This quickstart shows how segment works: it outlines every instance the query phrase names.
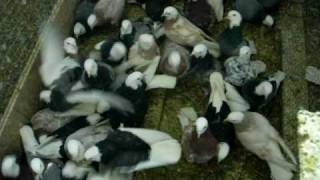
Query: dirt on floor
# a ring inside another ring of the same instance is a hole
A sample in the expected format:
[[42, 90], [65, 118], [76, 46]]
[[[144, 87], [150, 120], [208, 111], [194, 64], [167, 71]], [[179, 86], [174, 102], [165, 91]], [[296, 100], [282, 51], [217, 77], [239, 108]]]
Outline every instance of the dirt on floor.
[[1, 101], [0, 106], [0, 119], [11, 96], [20, 75], [33, 49], [38, 38], [38, 33], [42, 26], [47, 20], [56, 1], [54, 0], [3, 0], [0, 4], [0, 76], [0, 97]]

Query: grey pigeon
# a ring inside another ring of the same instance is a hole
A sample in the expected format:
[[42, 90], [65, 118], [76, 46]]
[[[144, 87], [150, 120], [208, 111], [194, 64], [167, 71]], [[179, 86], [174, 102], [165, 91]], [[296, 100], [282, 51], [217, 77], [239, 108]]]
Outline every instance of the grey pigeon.
[[242, 46], [244, 47], [240, 48], [240, 52], [239, 56], [230, 57], [225, 61], [224, 65], [226, 73], [225, 76], [225, 80], [233, 85], [237, 86], [241, 86], [248, 82], [249, 80], [257, 78], [258, 75], [266, 70], [266, 65], [261, 61], [250, 61], [251, 53], [251, 49], [247, 46]]
[[[280, 136], [276, 129], [273, 127], [265, 117], [258, 113], [252, 112], [233, 112], [228, 115], [225, 121], [233, 123], [234, 125], [237, 137], [243, 146], [248, 150], [256, 155], [261, 159], [267, 161], [271, 171], [271, 175], [274, 180], [287, 180], [292, 179], [293, 175], [292, 171], [296, 170], [297, 161], [293, 154]], [[286, 153], [292, 162], [293, 163], [288, 162], [285, 158], [281, 151], [281, 149]]]

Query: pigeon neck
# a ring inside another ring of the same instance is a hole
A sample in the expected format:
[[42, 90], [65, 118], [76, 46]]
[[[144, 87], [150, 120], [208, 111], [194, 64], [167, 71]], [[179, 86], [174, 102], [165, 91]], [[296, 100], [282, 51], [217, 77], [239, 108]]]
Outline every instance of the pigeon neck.
[[235, 27], [240, 27], [241, 23], [240, 21], [236, 21], [234, 20], [230, 22], [229, 27], [231, 29], [233, 29]]

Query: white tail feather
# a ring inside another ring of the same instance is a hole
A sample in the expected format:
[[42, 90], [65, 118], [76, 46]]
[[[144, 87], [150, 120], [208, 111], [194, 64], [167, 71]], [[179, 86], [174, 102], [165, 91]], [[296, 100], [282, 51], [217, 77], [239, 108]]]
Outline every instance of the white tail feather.
[[30, 153], [34, 152], [35, 149], [39, 144], [36, 139], [36, 138], [32, 129], [30, 126], [23, 126], [20, 130], [20, 134], [22, 141], [24, 149], [27, 152], [32, 152]]
[[170, 89], [174, 89], [176, 87], [177, 79], [176, 77], [165, 75], [156, 75], [156, 77], [155, 75], [149, 84], [148, 82], [147, 90], [155, 89], [159, 88]]
[[201, 42], [203, 43], [208, 47], [208, 51], [215, 57], [219, 57], [220, 55], [220, 49], [219, 45], [215, 42], [213, 42], [205, 40], [206, 41]]

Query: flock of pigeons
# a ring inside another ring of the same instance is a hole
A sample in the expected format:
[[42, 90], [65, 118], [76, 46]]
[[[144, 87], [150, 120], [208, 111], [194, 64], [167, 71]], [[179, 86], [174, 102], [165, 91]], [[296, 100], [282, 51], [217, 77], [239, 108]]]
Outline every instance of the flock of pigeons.
[[[270, 168], [272, 178], [278, 180], [291, 180], [297, 164], [295, 157], [274, 128], [263, 115], [254, 112], [264, 107], [276, 96], [285, 74], [279, 71], [268, 77], [257, 77], [266, 70], [266, 65], [260, 61], [252, 61], [251, 56], [255, 51], [253, 43], [243, 38], [240, 25], [242, 20], [272, 26], [274, 22], [268, 13], [277, 8], [280, 0], [235, 0], [235, 9], [227, 13], [229, 25], [216, 41], [207, 34], [209, 26], [216, 20], [220, 22], [223, 18], [223, 0], [186, 0], [183, 14], [176, 9], [169, 0], [140, 0], [127, 2], [123, 0], [81, 0], [75, 14], [74, 35], [77, 39], [90, 34], [99, 26], [120, 26], [119, 35], [115, 38], [109, 37], [97, 44], [89, 55], [80, 54], [75, 38], [71, 37], [64, 40], [58, 30], [53, 25], [43, 34], [42, 59], [39, 72], [45, 88], [40, 94], [40, 99], [46, 103], [47, 109], [42, 110], [32, 117], [31, 124], [21, 127], [20, 132], [28, 163], [36, 179], [54, 180], [63, 179], [130, 179], [133, 172], [177, 163], [183, 153], [189, 163], [206, 163], [210, 161], [222, 162], [233, 149], [236, 136], [245, 148], [267, 162]], [[192, 107], [182, 108], [178, 115], [183, 131], [181, 144], [168, 134], [157, 130], [143, 128], [144, 119], [148, 109], [148, 97], [146, 92], [158, 88], [174, 89], [178, 80], [185, 78], [196, 78], [208, 88], [208, 107], [206, 113], [199, 116]], [[20, 166], [21, 158], [17, 159], [16, 155], [9, 155], [3, 159], [1, 168], [3, 176], [10, 178], [28, 177], [23, 171], [26, 167]], [[136, 21], [124, 20], [125, 5], [132, 2], [145, 9], [146, 17]], [[292, 162], [286, 160], [281, 150], [285, 152]]]

